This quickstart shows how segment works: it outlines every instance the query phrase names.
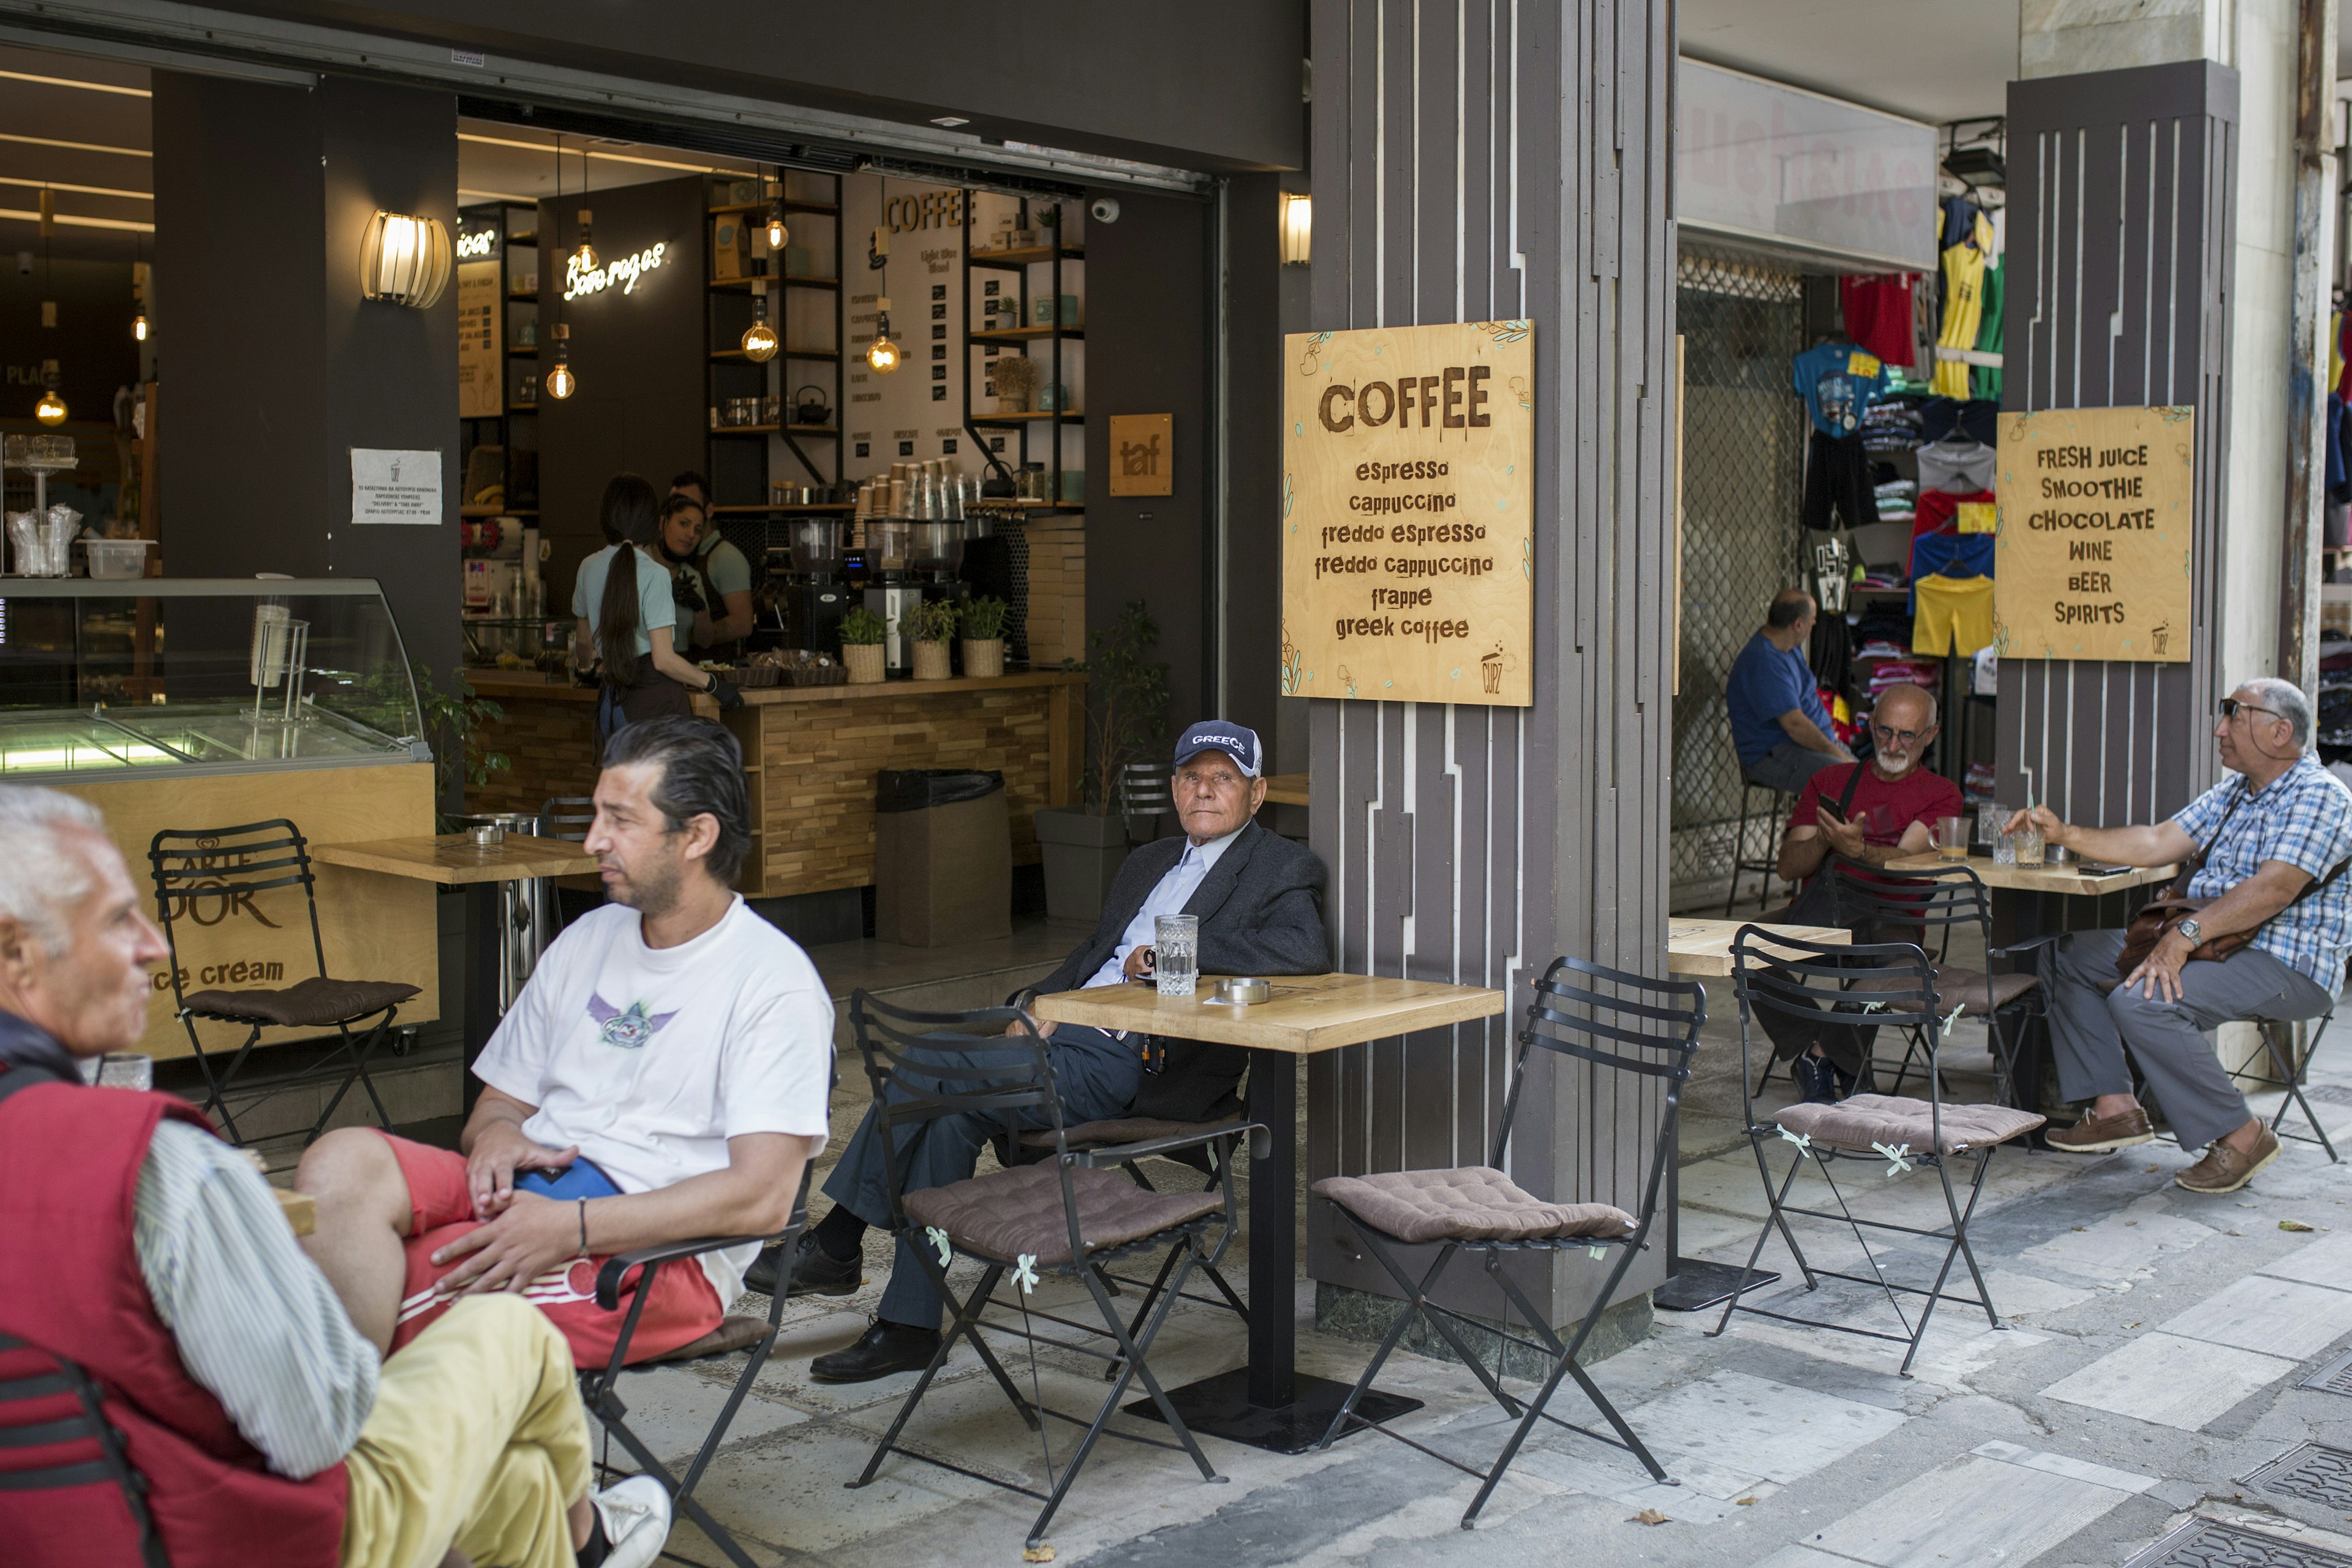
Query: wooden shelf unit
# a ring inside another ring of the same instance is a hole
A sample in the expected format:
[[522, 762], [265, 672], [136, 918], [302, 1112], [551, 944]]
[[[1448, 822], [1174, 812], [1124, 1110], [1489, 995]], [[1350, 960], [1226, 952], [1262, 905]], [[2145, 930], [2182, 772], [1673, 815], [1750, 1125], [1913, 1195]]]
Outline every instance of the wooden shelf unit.
[[[975, 352], [991, 348], [1026, 354], [1032, 342], [1045, 345], [1041, 396], [1058, 386], [1066, 397], [1066, 349], [1084, 342], [1084, 327], [1062, 323], [1060, 301], [1066, 293], [1079, 295], [1078, 309], [1083, 318], [1083, 273], [1073, 280], [1066, 269], [1069, 263], [1084, 263], [1085, 246], [1062, 242], [1012, 250], [973, 251], [971, 192], [963, 202], [962, 280], [964, 310], [963, 355], [965, 427], [986, 465], [1007, 473], [1031, 460], [1032, 428], [1042, 429], [1052, 498], [1045, 506], [1058, 510], [1064, 503], [1064, 427], [1084, 425], [1083, 411], [1046, 410], [1016, 414], [979, 414], [972, 367]], [[981, 316], [973, 291], [973, 272], [1013, 273], [1016, 282], [1015, 327], [974, 327]], [[1045, 268], [1045, 298], [1053, 301], [1050, 324], [1033, 325], [1032, 276], [1034, 268]], [[991, 429], [1016, 431], [1019, 436], [1018, 459], [1009, 460], [985, 433]], [[1043, 216], [1024, 197], [1016, 218], [1020, 228], [1038, 226]]]
[[[784, 192], [783, 211], [830, 223], [831, 276], [783, 274], [784, 256], [769, 257], [770, 276], [761, 279], [705, 279], [706, 401], [711, 406], [745, 395], [789, 399], [795, 391], [783, 367], [816, 361], [832, 364], [831, 401], [835, 425], [811, 425], [793, 422], [708, 428], [705, 469], [713, 486], [713, 515], [749, 516], [768, 511], [778, 442], [814, 484], [832, 484], [842, 473], [839, 416], [846, 393], [840, 353], [787, 347], [767, 362], [752, 362], [739, 344], [751, 316], [743, 307], [756, 282], [766, 281], [769, 325], [782, 337], [791, 329], [787, 302], [796, 290], [832, 297], [835, 344], [845, 343], [843, 296], [842, 177], [795, 171], [778, 174], [779, 181], [831, 179], [833, 201], [800, 200]], [[771, 203], [763, 200], [752, 203], [706, 201], [709, 217], [765, 213]], [[745, 438], [755, 438], [756, 466], [745, 461]], [[830, 463], [810, 447], [830, 445]]]
[[[496, 199], [460, 207], [461, 224], [493, 227], [499, 237], [491, 257], [499, 263], [500, 307], [494, 334], [499, 344], [499, 415], [461, 418], [459, 469], [461, 489], [474, 447], [496, 444], [501, 450], [501, 486], [506, 501], [516, 500], [516, 436], [530, 426], [517, 426], [517, 418], [536, 416], [539, 405], [519, 400], [514, 362], [537, 363], [538, 346], [515, 342], [520, 320], [538, 321], [539, 291], [511, 288], [517, 261], [528, 255], [531, 271], [537, 266], [536, 203]], [[529, 506], [459, 506], [463, 517], [537, 516], [535, 485]], [[527, 306], [528, 317], [515, 310]]]

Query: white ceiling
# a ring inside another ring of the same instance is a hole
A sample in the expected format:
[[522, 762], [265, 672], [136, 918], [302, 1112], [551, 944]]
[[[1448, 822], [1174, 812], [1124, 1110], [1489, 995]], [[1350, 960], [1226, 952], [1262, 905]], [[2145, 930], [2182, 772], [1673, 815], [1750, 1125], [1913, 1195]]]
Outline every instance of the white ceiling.
[[1696, 58], [1922, 121], [1937, 122], [2005, 113], [2005, 84], [2016, 75], [2019, 0], [1681, 0], [1678, 12], [1682, 51]]

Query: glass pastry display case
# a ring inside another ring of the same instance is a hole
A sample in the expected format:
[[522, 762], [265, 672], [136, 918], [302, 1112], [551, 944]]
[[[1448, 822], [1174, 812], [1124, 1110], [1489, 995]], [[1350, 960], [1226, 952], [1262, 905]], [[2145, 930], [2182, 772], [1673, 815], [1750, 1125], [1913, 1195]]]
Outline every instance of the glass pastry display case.
[[0, 579], [0, 777], [27, 782], [48, 773], [81, 778], [124, 773], [237, 772], [429, 762], [418, 701], [398, 629], [377, 584], [365, 580], [219, 579]]

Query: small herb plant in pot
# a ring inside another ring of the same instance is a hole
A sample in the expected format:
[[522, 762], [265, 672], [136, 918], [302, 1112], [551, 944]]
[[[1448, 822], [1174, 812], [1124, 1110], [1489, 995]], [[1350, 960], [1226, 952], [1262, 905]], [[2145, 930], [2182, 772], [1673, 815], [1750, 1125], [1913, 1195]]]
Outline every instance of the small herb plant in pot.
[[844, 663], [852, 683], [879, 683], [886, 679], [884, 649], [887, 624], [882, 617], [861, 606], [850, 610], [844, 617], [840, 626]]
[[964, 674], [971, 678], [995, 678], [1003, 675], [1004, 648], [1003, 633], [1010, 611], [1005, 600], [990, 596], [975, 597], [962, 606], [961, 617]]
[[952, 677], [950, 645], [959, 617], [959, 606], [948, 600], [926, 600], [915, 613], [913, 634], [913, 677], [919, 681], [947, 679]]

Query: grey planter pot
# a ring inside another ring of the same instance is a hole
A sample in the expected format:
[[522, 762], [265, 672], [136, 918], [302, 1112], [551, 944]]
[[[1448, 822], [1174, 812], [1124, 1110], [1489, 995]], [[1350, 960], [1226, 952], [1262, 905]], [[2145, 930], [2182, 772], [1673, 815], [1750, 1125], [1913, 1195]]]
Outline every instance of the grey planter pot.
[[1035, 830], [1042, 850], [1049, 919], [1093, 922], [1100, 917], [1106, 894], [1129, 851], [1125, 817], [1118, 815], [1098, 816], [1072, 808], [1040, 808], [1034, 815]]

